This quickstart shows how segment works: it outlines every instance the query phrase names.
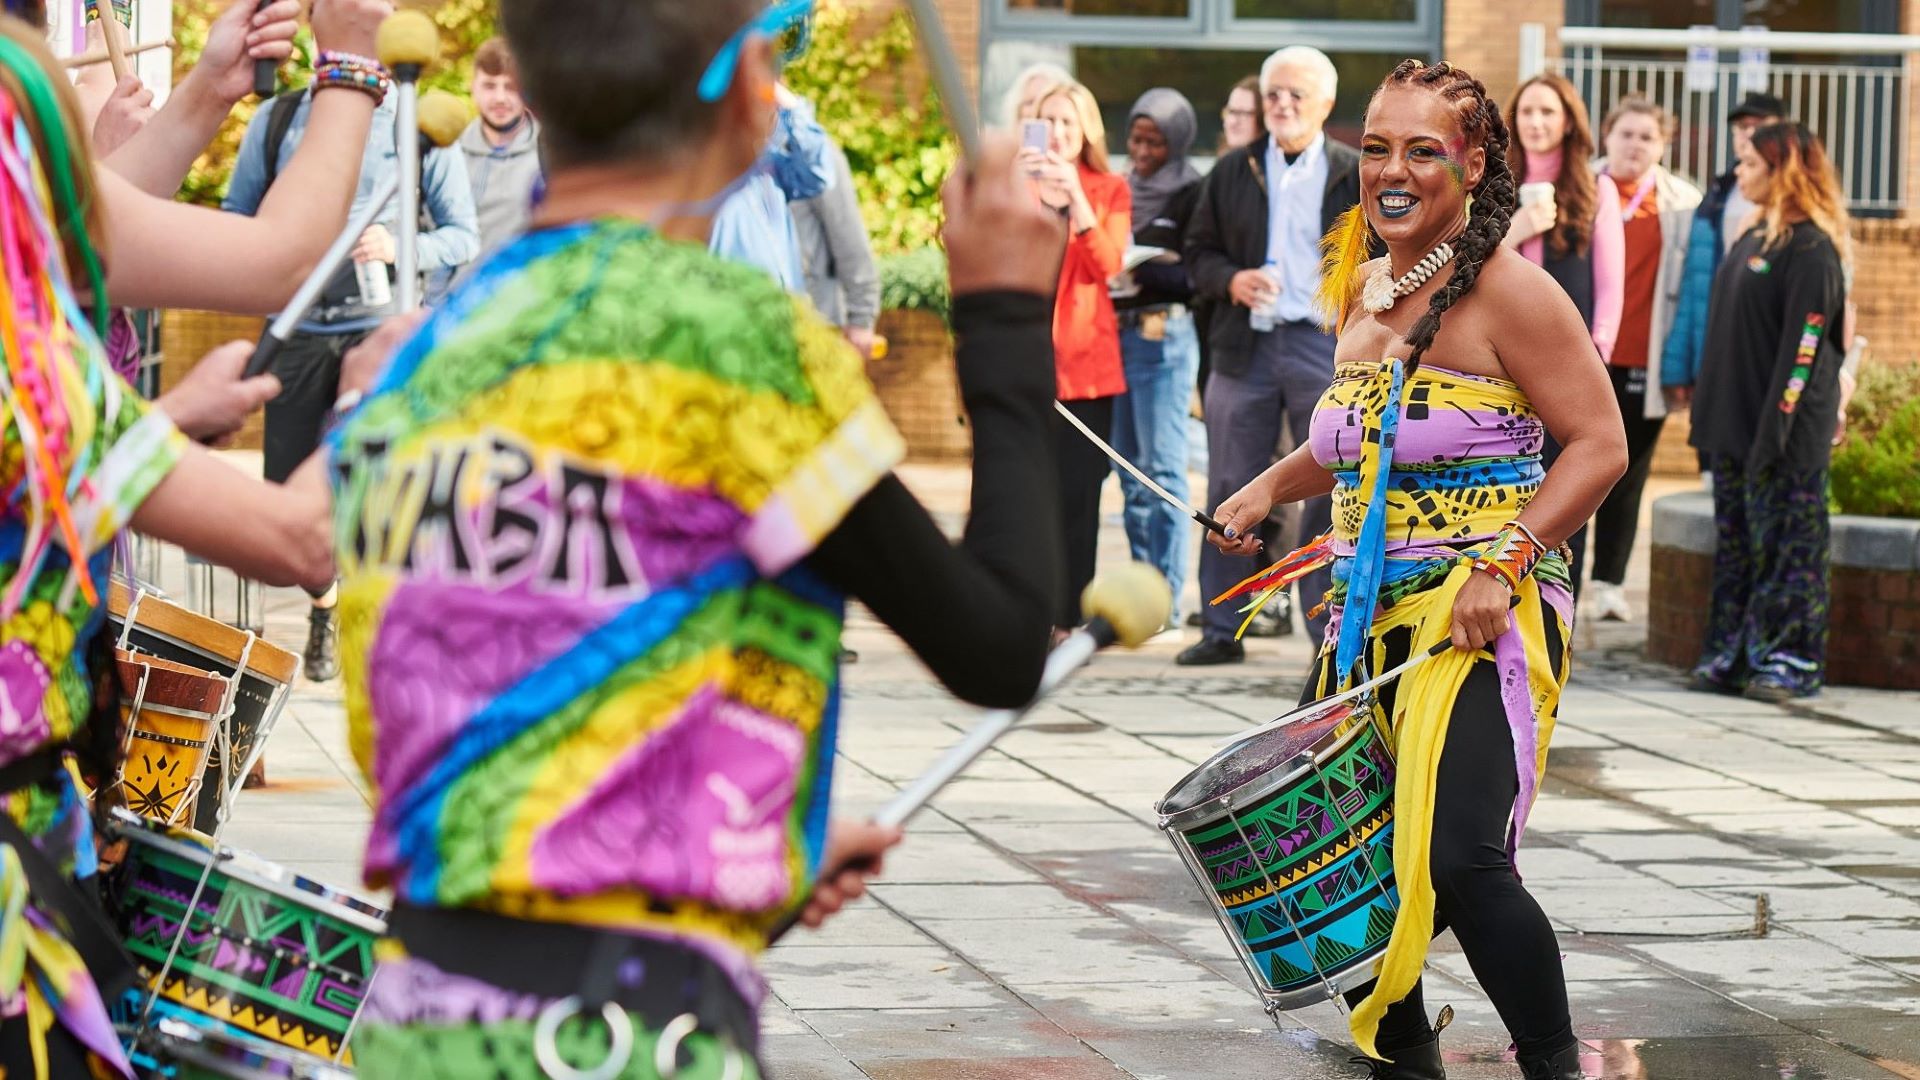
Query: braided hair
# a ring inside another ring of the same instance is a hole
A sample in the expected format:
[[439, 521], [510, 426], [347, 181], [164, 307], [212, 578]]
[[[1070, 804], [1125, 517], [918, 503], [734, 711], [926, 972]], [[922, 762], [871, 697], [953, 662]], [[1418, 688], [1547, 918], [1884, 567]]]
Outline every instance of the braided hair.
[[1418, 86], [1440, 94], [1455, 110], [1468, 144], [1485, 149], [1485, 170], [1478, 184], [1469, 193], [1471, 204], [1467, 227], [1455, 244], [1454, 270], [1448, 281], [1433, 295], [1427, 311], [1412, 326], [1404, 339], [1411, 350], [1406, 363], [1408, 375], [1418, 369], [1421, 358], [1436, 337], [1442, 316], [1473, 289], [1488, 258], [1501, 246], [1516, 205], [1517, 189], [1508, 159], [1509, 131], [1501, 112], [1479, 79], [1443, 60], [1430, 66], [1416, 59], [1406, 59], [1394, 68], [1376, 93], [1395, 85]]

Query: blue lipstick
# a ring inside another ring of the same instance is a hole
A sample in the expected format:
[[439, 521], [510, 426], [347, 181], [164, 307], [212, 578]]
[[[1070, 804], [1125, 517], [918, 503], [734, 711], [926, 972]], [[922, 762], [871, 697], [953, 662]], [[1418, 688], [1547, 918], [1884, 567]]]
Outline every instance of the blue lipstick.
[[[1396, 219], [1410, 214], [1420, 201], [1409, 192], [1401, 189], [1390, 189], [1380, 192], [1377, 199], [1382, 217]], [[1387, 199], [1408, 199], [1406, 206], [1388, 207]]]

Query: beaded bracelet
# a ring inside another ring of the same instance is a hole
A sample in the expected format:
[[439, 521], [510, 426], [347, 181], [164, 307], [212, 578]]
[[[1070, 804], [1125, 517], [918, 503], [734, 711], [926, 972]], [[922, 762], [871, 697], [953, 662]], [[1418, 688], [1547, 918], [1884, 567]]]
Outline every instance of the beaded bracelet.
[[375, 61], [352, 54], [323, 52], [319, 63], [315, 66], [313, 85], [316, 90], [332, 87], [345, 87], [367, 93], [377, 102], [383, 101], [391, 85], [391, 77], [384, 66]]
[[1507, 585], [1510, 591], [1518, 592], [1521, 584], [1533, 571], [1546, 549], [1528, 528], [1515, 520], [1509, 523], [1472, 562], [1472, 569], [1489, 574]]

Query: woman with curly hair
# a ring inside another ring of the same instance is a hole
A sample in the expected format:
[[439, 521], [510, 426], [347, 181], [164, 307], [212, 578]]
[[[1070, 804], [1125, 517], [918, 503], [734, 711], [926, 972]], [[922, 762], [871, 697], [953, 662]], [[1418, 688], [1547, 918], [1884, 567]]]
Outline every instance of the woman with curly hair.
[[[1322, 307], [1339, 329], [1335, 379], [1314, 413], [1309, 442], [1217, 508], [1229, 538], [1210, 540], [1233, 555], [1258, 549], [1247, 533], [1275, 504], [1333, 493], [1333, 533], [1242, 587], [1272, 595], [1292, 575], [1332, 562], [1334, 621], [1305, 696], [1321, 698], [1448, 640], [1455, 647], [1382, 692], [1377, 703], [1396, 747], [1394, 870], [1402, 902], [1376, 981], [1349, 994], [1352, 1031], [1374, 1078], [1443, 1079], [1438, 1037], [1423, 1005], [1420, 976], [1432, 933], [1450, 927], [1511, 1034], [1528, 1080], [1582, 1079], [1557, 943], [1549, 920], [1521, 883], [1512, 860], [1541, 776], [1565, 676], [1572, 607], [1564, 542], [1593, 512], [1626, 466], [1625, 436], [1605, 372], [1577, 308], [1547, 273], [1501, 244], [1516, 202], [1506, 124], [1480, 81], [1448, 64], [1407, 60], [1386, 79], [1369, 106], [1361, 149], [1361, 202], [1328, 237]], [[1541, 459], [1549, 435], [1568, 450], [1550, 469]], [[1389, 254], [1366, 261], [1376, 235]]]

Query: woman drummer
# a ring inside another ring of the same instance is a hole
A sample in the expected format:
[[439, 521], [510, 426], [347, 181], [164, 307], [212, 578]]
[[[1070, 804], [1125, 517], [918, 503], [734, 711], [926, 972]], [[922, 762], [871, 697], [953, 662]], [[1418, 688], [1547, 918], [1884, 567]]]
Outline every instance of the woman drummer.
[[[80, 306], [81, 298], [105, 299], [101, 284], [147, 277], [165, 237], [129, 241], [126, 253], [101, 240], [121, 235], [101, 214], [168, 223], [203, 235], [175, 249], [176, 258], [210, 255], [204, 232], [233, 236], [218, 212], [188, 207], [147, 215], [116, 177], [96, 178], [72, 94], [33, 26], [0, 17], [0, 140], [0, 210], [10, 225], [0, 232], [0, 407], [0, 481], [8, 495], [0, 526], [0, 868], [0, 1076], [24, 1078], [133, 1075], [107, 1016], [108, 1000], [131, 976], [87, 884], [96, 869], [91, 825], [76, 759], [105, 774], [118, 750], [117, 711], [95, 695], [96, 680], [111, 679], [110, 645], [102, 631], [112, 540], [126, 524], [268, 584], [320, 585], [332, 579], [326, 495], [318, 461], [283, 487], [267, 485], [213, 459], [182, 434], [218, 435], [220, 424], [150, 407], [108, 368], [97, 327]], [[315, 37], [329, 47], [370, 53], [386, 0], [321, 0], [313, 14]], [[315, 110], [332, 136], [364, 138], [375, 106], [368, 93], [324, 93], [349, 86], [348, 73], [319, 72]], [[236, 375], [250, 348], [239, 342], [210, 354], [201, 364]], [[351, 181], [341, 180], [338, 194], [343, 213]], [[238, 298], [248, 290], [230, 282], [227, 292]]]
[[[1449, 639], [1455, 647], [1382, 693], [1381, 707], [1392, 722], [1397, 756], [1395, 867], [1403, 904], [1376, 982], [1351, 994], [1351, 1027], [1375, 1078], [1443, 1078], [1437, 1035], [1424, 1012], [1419, 975], [1433, 931], [1450, 926], [1511, 1034], [1528, 1080], [1582, 1078], [1557, 945], [1548, 919], [1521, 884], [1511, 860], [1537, 785], [1569, 661], [1566, 652], [1572, 609], [1563, 543], [1593, 512], [1626, 465], [1622, 427], [1602, 363], [1577, 309], [1544, 271], [1500, 244], [1516, 201], [1507, 127], [1481, 82], [1453, 66], [1407, 60], [1394, 69], [1370, 103], [1361, 153], [1362, 202], [1329, 236], [1325, 306], [1340, 330], [1335, 381], [1318, 404], [1309, 441], [1217, 509], [1231, 539], [1210, 538], [1229, 554], [1253, 553], [1252, 530], [1275, 505], [1333, 492], [1336, 525], [1329, 539], [1278, 566], [1334, 562], [1333, 617], [1307, 696], [1320, 697]], [[1542, 440], [1551, 433], [1567, 450], [1550, 471], [1541, 467]], [[1386, 243], [1387, 258], [1366, 262], [1370, 233]]]

